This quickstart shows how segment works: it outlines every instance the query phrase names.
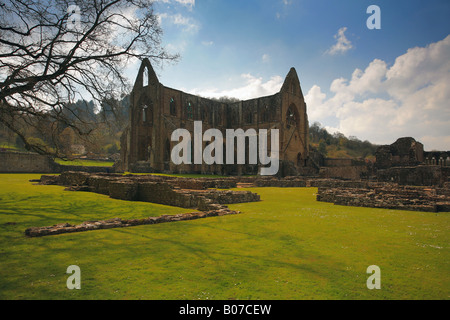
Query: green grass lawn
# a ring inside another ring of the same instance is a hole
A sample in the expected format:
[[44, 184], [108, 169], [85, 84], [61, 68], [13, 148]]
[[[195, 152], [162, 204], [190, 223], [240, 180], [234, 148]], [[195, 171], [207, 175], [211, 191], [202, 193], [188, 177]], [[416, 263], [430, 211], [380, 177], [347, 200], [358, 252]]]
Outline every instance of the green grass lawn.
[[[132, 218], [187, 212], [191, 210], [146, 203], [121, 201], [93, 193], [63, 191], [63, 187], [34, 185], [28, 181], [41, 175], [13, 174], [0, 174], [0, 299], [350, 299], [450, 299], [450, 215], [446, 213], [429, 213], [339, 206], [315, 201], [316, 188], [255, 188], [249, 189], [261, 195], [262, 202], [230, 205], [229, 208], [240, 210], [243, 214], [145, 226], [93, 231], [36, 238], [26, 238], [23, 231], [30, 226], [44, 226], [65, 222], [74, 223], [115, 217]], [[370, 290], [366, 288], [367, 268], [371, 265], [378, 265], [381, 270], [381, 290]], [[78, 265], [81, 269], [81, 290], [69, 290], [66, 286], [68, 265]]]
[[63, 165], [84, 166], [113, 166], [114, 162], [110, 161], [105, 161], [85, 160], [83, 159], [69, 160], [55, 159], [55, 162], [60, 164]]

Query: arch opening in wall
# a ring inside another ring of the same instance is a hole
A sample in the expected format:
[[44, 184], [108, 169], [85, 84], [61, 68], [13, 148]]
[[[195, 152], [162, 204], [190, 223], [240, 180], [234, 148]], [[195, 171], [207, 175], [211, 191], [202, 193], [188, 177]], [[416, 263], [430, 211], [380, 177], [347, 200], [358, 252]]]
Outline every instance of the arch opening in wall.
[[141, 114], [142, 123], [145, 125], [152, 125], [153, 123], [153, 109], [151, 103], [150, 105], [144, 104], [141, 109], [142, 115]]
[[175, 116], [176, 116], [177, 112], [176, 107], [176, 103], [174, 98], [172, 97], [170, 100], [170, 115]]
[[185, 114], [185, 118], [188, 119], [193, 119], [194, 117], [193, 109], [193, 105], [190, 103], [192, 102], [188, 102], [186, 106]]
[[291, 104], [288, 109], [286, 115], [286, 124], [289, 129], [291, 126], [295, 126], [299, 127], [299, 115], [296, 106], [293, 104]]
[[300, 151], [297, 155], [297, 166], [301, 166], [302, 164], [302, 155]]
[[145, 67], [143, 71], [143, 87], [145, 87], [149, 85], [149, 74], [148, 67]]

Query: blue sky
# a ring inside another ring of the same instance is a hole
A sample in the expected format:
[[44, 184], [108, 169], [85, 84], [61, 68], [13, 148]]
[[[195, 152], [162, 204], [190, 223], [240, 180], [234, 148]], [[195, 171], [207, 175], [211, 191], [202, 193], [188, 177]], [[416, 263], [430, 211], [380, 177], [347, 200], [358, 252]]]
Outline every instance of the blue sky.
[[[167, 50], [181, 54], [181, 60], [175, 64], [167, 64], [155, 70], [164, 85], [204, 96], [232, 96], [245, 99], [277, 92], [290, 68], [296, 68], [307, 103], [310, 124], [316, 120], [332, 132], [337, 131], [376, 143], [391, 143], [401, 136], [412, 136], [426, 145], [424, 149], [450, 149], [450, 112], [449, 108], [450, 82], [450, 22], [450, 0], [387, 0], [338, 0], [252, 0], [248, 1], [200, 0], [160, 0], [154, 5], [164, 31], [163, 40]], [[366, 20], [372, 15], [365, 12], [370, 4], [381, 8], [381, 30], [368, 30]]]

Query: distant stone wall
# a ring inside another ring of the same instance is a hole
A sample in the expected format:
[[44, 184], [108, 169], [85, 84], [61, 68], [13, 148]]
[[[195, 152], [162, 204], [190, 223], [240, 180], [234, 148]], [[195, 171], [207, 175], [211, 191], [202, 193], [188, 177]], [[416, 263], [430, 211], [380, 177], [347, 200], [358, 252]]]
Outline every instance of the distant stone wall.
[[300, 178], [298, 179], [277, 179], [274, 178], [270, 179], [256, 179], [253, 184], [257, 187], [306, 187], [306, 182], [305, 180]]
[[325, 158], [324, 161], [323, 165], [326, 167], [334, 167], [353, 166], [364, 166], [365, 162], [361, 160], [350, 159], [342, 158]]
[[422, 165], [424, 166], [404, 167], [395, 167], [377, 171], [377, 181], [392, 182], [402, 185], [427, 186], [443, 186], [445, 182], [447, 182], [450, 176], [450, 167], [430, 166]]
[[56, 163], [56, 167], [54, 173], [57, 173], [71, 171], [76, 171], [94, 173], [114, 173], [115, 171], [114, 167], [108, 166], [85, 166], [65, 165], [60, 165]]
[[85, 166], [63, 165], [56, 163], [50, 156], [33, 153], [19, 152], [0, 152], [0, 173], [59, 173], [67, 171], [78, 171], [94, 173], [113, 173], [115, 168], [106, 166]]
[[366, 177], [369, 171], [367, 166], [344, 166], [340, 167], [336, 166], [337, 167], [322, 167], [319, 172], [319, 178], [333, 178], [351, 180], [359, 180]]
[[33, 153], [13, 152], [0, 152], [0, 172], [5, 173], [52, 173], [56, 171], [58, 166], [50, 157]]
[[385, 145], [378, 147], [375, 154], [376, 158], [375, 166], [380, 169], [386, 169], [391, 167], [404, 166], [414, 166], [424, 162], [424, 155], [423, 144], [417, 141], [411, 137], [404, 137], [397, 139], [397, 141], [390, 145]]

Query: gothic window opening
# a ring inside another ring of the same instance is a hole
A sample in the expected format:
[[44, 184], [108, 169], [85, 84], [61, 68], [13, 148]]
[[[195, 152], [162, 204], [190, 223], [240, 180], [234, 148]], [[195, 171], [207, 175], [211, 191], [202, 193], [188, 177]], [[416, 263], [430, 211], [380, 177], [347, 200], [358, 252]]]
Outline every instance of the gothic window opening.
[[152, 108], [146, 105], [145, 104], [142, 108], [142, 120], [143, 124], [150, 125], [154, 124], [153, 123], [153, 112]]
[[192, 102], [188, 102], [188, 103], [186, 107], [186, 118], [189, 119], [193, 119], [193, 107], [191, 103]]
[[170, 115], [176, 116], [177, 112], [176, 111], [176, 104], [174, 98], [171, 98], [170, 101]]
[[302, 156], [300, 152], [297, 154], [297, 166], [300, 166], [302, 163]]
[[142, 109], [142, 122], [145, 123], [147, 122], [147, 116], [148, 106], [146, 105], [144, 105]]
[[290, 107], [289, 107], [287, 112], [286, 119], [286, 123], [288, 127], [291, 126], [295, 126], [297, 123], [297, 119], [296, 115], [292, 106]]
[[149, 68], [145, 67], [143, 73], [143, 87], [145, 87], [149, 85], [149, 74], [148, 69]]

